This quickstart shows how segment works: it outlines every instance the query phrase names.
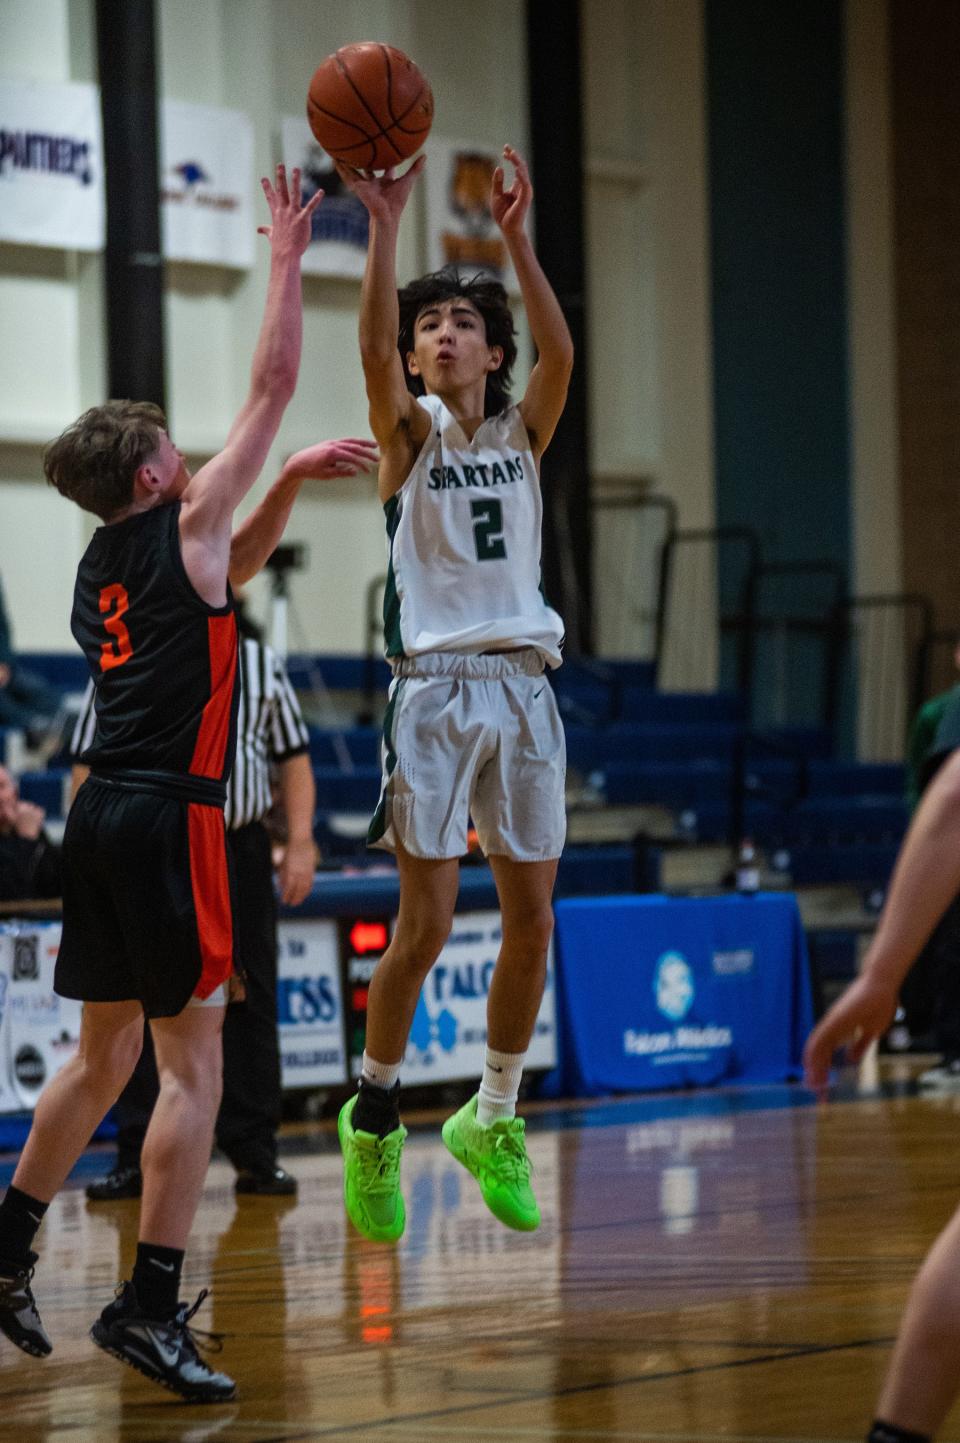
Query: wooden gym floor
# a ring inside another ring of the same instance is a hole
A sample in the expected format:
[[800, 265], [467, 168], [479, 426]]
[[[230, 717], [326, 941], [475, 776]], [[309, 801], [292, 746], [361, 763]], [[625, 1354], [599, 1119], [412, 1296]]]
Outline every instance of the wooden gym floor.
[[[339, 1162], [332, 1125], [304, 1128], [284, 1140], [284, 1159], [301, 1181], [299, 1202], [234, 1198], [229, 1166], [213, 1164], [188, 1258], [185, 1297], [210, 1284], [212, 1295], [196, 1322], [227, 1334], [221, 1363], [240, 1383], [237, 1402], [211, 1409], [185, 1405], [94, 1349], [86, 1330], [132, 1263], [137, 1204], [87, 1205], [81, 1188], [111, 1154], [88, 1154], [48, 1215], [34, 1290], [56, 1349], [50, 1360], [31, 1360], [4, 1342], [0, 1351], [0, 1438], [81, 1443], [154, 1443], [159, 1440], [301, 1443], [323, 1439], [383, 1443], [573, 1443], [580, 1439], [693, 1443], [862, 1439], [910, 1279], [930, 1242], [960, 1197], [960, 1096], [872, 1095], [817, 1108], [799, 1090], [769, 1088], [654, 1097], [526, 1112], [544, 1224], [536, 1235], [512, 1235], [486, 1213], [473, 1181], [448, 1157], [439, 1140], [439, 1115], [413, 1119], [403, 1167], [409, 1226], [398, 1250], [365, 1243], [350, 1232], [341, 1211]], [[960, 1409], [942, 1439], [960, 1440]]]

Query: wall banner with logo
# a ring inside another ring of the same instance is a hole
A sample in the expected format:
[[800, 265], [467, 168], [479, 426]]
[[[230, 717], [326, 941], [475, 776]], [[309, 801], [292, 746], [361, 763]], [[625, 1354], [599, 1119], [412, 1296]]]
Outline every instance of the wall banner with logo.
[[269, 223], [269, 213], [261, 198], [257, 212], [254, 207], [253, 125], [248, 116], [236, 111], [166, 99], [160, 110], [161, 146], [160, 174], [162, 246], [165, 259], [197, 262], [247, 269], [254, 265], [257, 226]]
[[[428, 269], [434, 271], [453, 264], [466, 275], [486, 272], [505, 285], [509, 292], [517, 293], [519, 289], [502, 235], [491, 214], [489, 200], [493, 173], [502, 160], [499, 151], [483, 145], [431, 137], [426, 146], [427, 164], [425, 172], [428, 244]], [[512, 167], [507, 164], [505, 184], [509, 187], [513, 179]]]
[[102, 135], [98, 88], [91, 84], [53, 84], [4, 79], [0, 81], [0, 241], [84, 251], [102, 250], [105, 235]]
[[0, 1025], [0, 1111], [32, 1110], [46, 1082], [74, 1055], [79, 1044], [82, 1005], [79, 1001], [59, 997], [53, 990], [54, 972], [61, 934], [61, 923], [12, 923], [0, 929], [0, 989], [4, 995]]
[[278, 926], [278, 969], [277, 1002], [283, 1088], [341, 1085], [348, 1081], [337, 926], [335, 920], [310, 918], [302, 921], [282, 920]]
[[[423, 985], [411, 1029], [402, 1076], [407, 1085], [480, 1077], [484, 1067], [487, 1033], [486, 1006], [490, 983], [501, 940], [501, 923], [498, 911], [456, 914], [451, 935]], [[556, 1060], [556, 1025], [553, 959], [551, 948], [545, 989], [525, 1065], [526, 1070], [553, 1067]]]
[[308, 199], [322, 188], [325, 197], [312, 217], [312, 240], [302, 260], [302, 273], [347, 278], [361, 278], [365, 267], [369, 227], [367, 209], [342, 182], [332, 160], [316, 141], [305, 118], [287, 116], [282, 119], [282, 155], [289, 175], [294, 167], [300, 167], [303, 199]]

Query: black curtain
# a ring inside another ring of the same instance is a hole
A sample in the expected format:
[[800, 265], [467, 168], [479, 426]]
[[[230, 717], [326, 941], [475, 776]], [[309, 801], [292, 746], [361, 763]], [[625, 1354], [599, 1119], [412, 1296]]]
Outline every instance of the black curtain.
[[527, 0], [527, 57], [537, 255], [558, 296], [573, 337], [576, 360], [566, 409], [541, 466], [545, 514], [543, 565], [546, 595], [565, 620], [569, 653], [592, 651], [591, 519], [587, 405], [584, 200], [579, 0]]

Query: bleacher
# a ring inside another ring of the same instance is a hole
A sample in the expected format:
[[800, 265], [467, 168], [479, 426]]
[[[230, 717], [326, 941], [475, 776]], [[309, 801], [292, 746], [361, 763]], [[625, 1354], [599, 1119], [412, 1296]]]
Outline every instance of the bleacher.
[[[558, 893], [567, 894], [670, 888], [670, 859], [720, 855], [749, 835], [760, 855], [765, 886], [852, 889], [874, 908], [886, 885], [907, 823], [902, 766], [890, 764], [862, 764], [833, 757], [829, 733], [822, 727], [769, 728], [760, 736], [750, 728], [743, 700], [733, 693], [657, 692], [649, 663], [569, 663], [552, 677], [567, 736], [570, 812], [579, 824], [559, 870]], [[383, 661], [357, 657], [292, 657], [288, 666], [296, 688], [315, 697], [318, 677], [322, 682], [323, 716], [308, 702], [310, 753], [317, 790], [315, 834], [326, 867], [382, 865], [387, 858], [366, 848], [366, 824], [377, 803], [380, 781], [380, 726], [389, 674]], [[69, 799], [67, 759], [61, 750], [47, 764], [20, 772], [21, 795], [46, 809], [55, 836]], [[829, 969], [851, 970], [857, 927], [823, 928], [811, 934], [812, 955]], [[28, 664], [75, 698], [85, 681], [83, 661], [74, 655], [30, 655]], [[645, 833], [644, 815], [655, 808], [665, 819], [654, 847]], [[729, 860], [724, 875], [704, 871], [703, 888], [729, 883]], [[589, 840], [591, 817], [604, 816], [596, 840]], [[0, 732], [0, 757], [10, 753]]]

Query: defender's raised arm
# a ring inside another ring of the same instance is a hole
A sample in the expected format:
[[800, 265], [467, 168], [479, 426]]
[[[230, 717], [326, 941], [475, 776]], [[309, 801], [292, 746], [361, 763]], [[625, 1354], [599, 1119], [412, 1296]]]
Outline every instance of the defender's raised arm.
[[275, 187], [265, 178], [262, 183], [271, 214], [271, 224], [258, 230], [268, 238], [271, 248], [270, 272], [262, 326], [252, 364], [249, 394], [229, 433], [224, 449], [196, 474], [184, 491], [180, 525], [185, 566], [195, 586], [214, 605], [221, 599], [229, 555], [231, 519], [234, 509], [255, 481], [278, 430], [282, 415], [294, 392], [299, 369], [302, 336], [301, 257], [310, 239], [312, 213], [323, 199], [320, 191], [305, 204], [301, 203], [299, 170], [294, 170], [289, 188], [284, 167], [278, 164]]

